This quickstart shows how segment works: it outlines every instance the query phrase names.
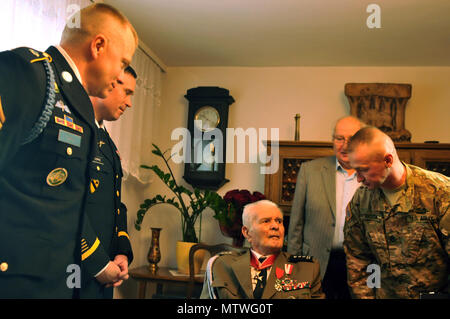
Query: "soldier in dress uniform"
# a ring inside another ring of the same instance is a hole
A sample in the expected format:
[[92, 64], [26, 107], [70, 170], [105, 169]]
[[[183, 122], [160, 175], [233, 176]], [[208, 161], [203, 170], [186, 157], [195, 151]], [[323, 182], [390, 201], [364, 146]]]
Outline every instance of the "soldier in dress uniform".
[[209, 259], [201, 298], [224, 299], [283, 299], [290, 298], [294, 299], [325, 298], [321, 288], [319, 263], [310, 256], [299, 256], [291, 255], [281, 251], [284, 239], [283, 214], [274, 202], [263, 200], [245, 206], [243, 214], [243, 224], [242, 231], [252, 248], [239, 252], [225, 252]]
[[[377, 128], [370, 127], [359, 130], [350, 140], [348, 149], [351, 166], [356, 169], [358, 179], [363, 185], [356, 192], [348, 206], [344, 231], [344, 246], [347, 258], [348, 282], [355, 298], [417, 298], [430, 294], [448, 293], [450, 243], [449, 239], [450, 227], [449, 217], [450, 187], [450, 179], [444, 175], [401, 162], [391, 139]], [[378, 266], [369, 268], [369, 264]]]
[[[117, 148], [104, 127], [104, 121], [117, 121], [127, 108], [132, 106], [131, 99], [135, 89], [137, 75], [132, 67], [128, 66], [123, 74], [117, 80], [115, 87], [106, 99], [91, 97], [98, 129], [97, 142], [98, 151], [91, 163], [90, 185], [87, 200], [86, 210], [93, 228], [103, 246], [103, 251], [98, 249], [82, 262], [82, 279], [81, 298], [113, 298], [113, 287], [119, 286], [124, 280], [128, 279], [128, 266], [134, 258], [127, 230], [127, 208], [121, 201], [121, 182], [123, 176], [120, 157]], [[121, 270], [119, 278], [111, 283], [104, 285], [94, 278], [106, 266], [111, 262], [116, 264]], [[105, 259], [96, 258], [100, 253], [105, 253]]]
[[72, 29], [66, 25], [59, 47], [48, 47], [46, 53], [27, 48], [20, 48], [0, 53], [0, 298], [66, 298], [77, 297], [80, 277], [76, 266], [81, 264], [81, 232], [83, 231], [88, 254], [96, 250], [100, 243], [92, 239], [94, 233], [88, 218], [82, 214], [89, 183], [88, 169], [96, 148], [96, 129], [92, 105], [88, 95], [106, 97], [111, 90], [117, 78], [131, 61], [137, 44], [137, 36], [132, 26], [124, 16], [110, 5], [94, 4], [80, 11], [81, 27]]

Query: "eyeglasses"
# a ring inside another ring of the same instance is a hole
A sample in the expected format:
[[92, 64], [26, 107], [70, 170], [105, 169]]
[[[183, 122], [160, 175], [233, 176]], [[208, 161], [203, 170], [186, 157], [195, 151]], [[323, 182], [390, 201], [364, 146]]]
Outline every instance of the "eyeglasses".
[[341, 144], [348, 143], [351, 137], [347, 137], [347, 138], [343, 136], [337, 135], [332, 137], [334, 138], [336, 144]]

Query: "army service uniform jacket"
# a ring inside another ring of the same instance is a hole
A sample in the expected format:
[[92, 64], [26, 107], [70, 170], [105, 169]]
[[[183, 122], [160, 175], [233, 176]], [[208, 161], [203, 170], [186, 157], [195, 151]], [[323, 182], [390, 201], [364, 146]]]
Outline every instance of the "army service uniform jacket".
[[81, 265], [80, 230], [90, 231], [89, 221], [83, 218], [83, 209], [88, 182], [88, 165], [95, 149], [95, 125], [93, 108], [88, 95], [62, 54], [53, 46], [44, 53], [27, 48], [20, 48], [0, 53], [0, 268], [0, 298], [72, 298], [79, 278], [76, 265]]
[[[321, 288], [320, 271], [318, 262], [310, 257], [297, 258], [284, 252], [280, 252], [273, 264], [262, 295], [262, 299], [298, 299], [325, 298]], [[213, 289], [218, 299], [253, 299], [253, 291], [250, 264], [250, 249], [240, 253], [234, 252], [228, 252], [216, 258], [211, 268], [212, 281], [208, 288], [208, 279], [206, 275], [201, 298], [206, 299], [210, 297], [208, 292], [209, 288]], [[289, 280], [294, 283], [301, 284], [294, 290], [290, 290], [276, 289], [277, 279], [277, 272], [280, 276], [279, 280], [287, 283]], [[285, 272], [285, 265], [292, 265], [293, 267], [289, 276]]]
[[110, 260], [114, 260], [115, 256], [120, 254], [128, 256], [128, 262], [130, 265], [133, 258], [132, 250], [127, 230], [127, 210], [125, 205], [121, 201], [121, 183], [123, 174], [122, 172], [120, 156], [116, 147], [106, 130], [102, 128], [98, 128], [97, 152], [95, 157], [91, 160], [90, 167], [90, 176], [89, 193], [87, 198], [86, 211], [99, 243], [99, 248], [92, 252], [92, 254], [87, 254], [88, 250], [88, 246], [82, 246], [82, 258], [83, 256], [82, 268], [83, 280], [80, 294], [81, 298], [113, 298], [113, 287], [106, 288], [97, 281], [94, 277]]
[[[425, 170], [415, 166], [404, 164], [406, 168], [406, 188], [397, 205], [390, 206], [381, 189], [370, 190], [364, 187], [359, 188], [348, 206], [344, 234], [344, 247], [347, 259], [348, 282], [353, 294], [357, 298], [420, 298], [420, 293], [437, 292], [447, 292], [448, 288], [450, 244], [449, 240], [450, 226], [450, 179], [443, 175]], [[374, 268], [367, 269], [372, 264], [379, 266], [381, 276], [378, 287], [376, 287], [376, 278], [371, 278], [371, 284], [367, 285], [367, 280], [374, 272]]]

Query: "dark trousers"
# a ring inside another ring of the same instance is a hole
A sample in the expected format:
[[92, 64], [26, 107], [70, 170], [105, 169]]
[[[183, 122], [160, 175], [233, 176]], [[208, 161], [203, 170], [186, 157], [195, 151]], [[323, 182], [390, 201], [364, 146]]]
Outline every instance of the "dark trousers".
[[327, 267], [322, 283], [323, 290], [326, 296], [326, 299], [351, 299], [350, 290], [347, 283], [347, 277], [346, 260], [344, 250], [331, 250]]

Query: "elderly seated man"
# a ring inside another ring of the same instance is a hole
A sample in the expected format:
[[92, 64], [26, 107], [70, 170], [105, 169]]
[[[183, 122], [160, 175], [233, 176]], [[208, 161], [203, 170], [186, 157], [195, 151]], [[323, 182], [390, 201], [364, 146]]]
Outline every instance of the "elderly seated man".
[[242, 233], [251, 245], [251, 249], [246, 249], [240, 252], [225, 252], [213, 257], [209, 261], [201, 298], [224, 299], [269, 299], [300, 298], [304, 299], [313, 298], [324, 298], [321, 286], [319, 266], [317, 261], [308, 256], [299, 256], [291, 255], [281, 251], [284, 239], [283, 214], [275, 203], [267, 200], [262, 200], [248, 205], [244, 207]]

